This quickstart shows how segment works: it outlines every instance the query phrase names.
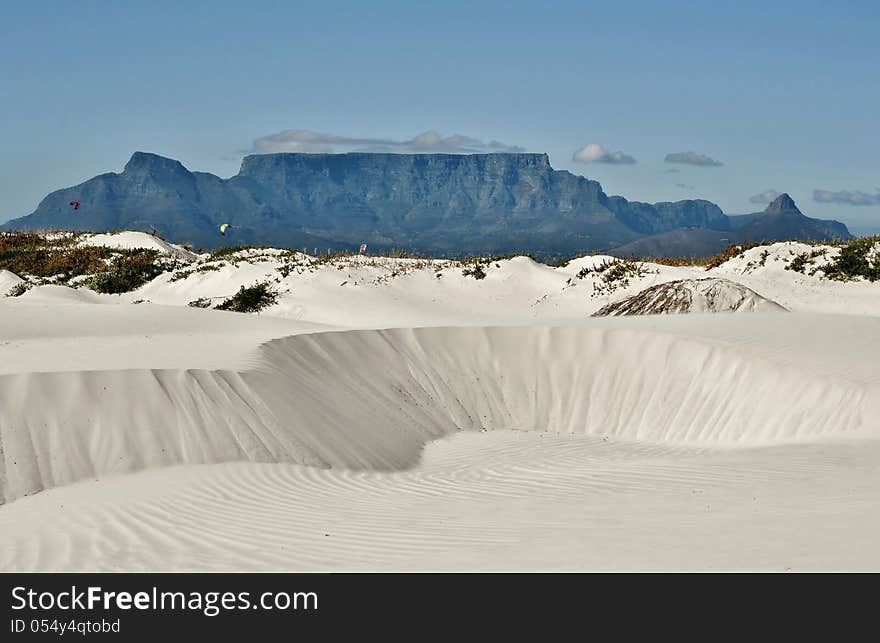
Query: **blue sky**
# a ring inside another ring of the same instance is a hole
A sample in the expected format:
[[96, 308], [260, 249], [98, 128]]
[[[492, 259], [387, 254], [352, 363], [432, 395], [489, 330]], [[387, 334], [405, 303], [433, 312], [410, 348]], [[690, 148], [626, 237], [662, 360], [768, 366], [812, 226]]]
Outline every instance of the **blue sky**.
[[[553, 165], [599, 180], [607, 192], [645, 201], [707, 198], [733, 214], [763, 209], [749, 198], [770, 190], [789, 192], [808, 215], [842, 220], [858, 231], [880, 230], [880, 4], [875, 1], [829, 2], [620, 2], [380, 2], [43, 2], [4, 1], [0, 32], [0, 190], [4, 194], [0, 221], [31, 212], [46, 193], [108, 171], [119, 171], [135, 149], [180, 159], [189, 169], [235, 175], [244, 154], [256, 148], [311, 149], [413, 149], [412, 139], [425, 132], [463, 136], [549, 154]], [[665, 162], [667, 154], [686, 153], [684, 160], [714, 159], [722, 165]], [[429, 136], [418, 150], [457, 145]], [[288, 129], [315, 133], [270, 138]]]

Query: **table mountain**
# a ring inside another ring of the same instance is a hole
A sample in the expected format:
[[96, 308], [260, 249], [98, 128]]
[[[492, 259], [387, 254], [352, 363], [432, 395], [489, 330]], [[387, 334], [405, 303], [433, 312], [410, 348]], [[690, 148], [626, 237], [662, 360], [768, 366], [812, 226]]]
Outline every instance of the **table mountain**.
[[[732, 230], [734, 218], [726, 216], [717, 205], [703, 200], [648, 204], [606, 195], [598, 182], [551, 167], [547, 154], [312, 154], [290, 153], [246, 156], [238, 174], [226, 180], [209, 173], [191, 172], [178, 161], [149, 153], [135, 152], [121, 173], [104, 173], [81, 184], [49, 193], [32, 214], [6, 223], [1, 229], [152, 230], [175, 242], [190, 242], [204, 248], [235, 244], [250, 244], [327, 249], [353, 249], [366, 242], [371, 253], [396, 249], [448, 256], [529, 252], [543, 259], [619, 248], [643, 238], [683, 229]], [[842, 224], [791, 216], [789, 209], [773, 214], [768, 220], [749, 220], [741, 227], [772, 230], [778, 238], [805, 234], [823, 239], [828, 232], [848, 234]], [[218, 233], [220, 223], [233, 224], [225, 237]], [[81, 204], [75, 211], [69, 204], [73, 199]]]

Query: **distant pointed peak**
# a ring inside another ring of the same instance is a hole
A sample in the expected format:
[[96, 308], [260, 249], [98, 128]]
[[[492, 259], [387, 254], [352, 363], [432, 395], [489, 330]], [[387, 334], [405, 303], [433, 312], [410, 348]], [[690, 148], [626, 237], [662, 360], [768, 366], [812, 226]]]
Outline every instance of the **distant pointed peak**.
[[184, 166], [177, 160], [146, 152], [136, 151], [125, 166], [124, 171], [131, 173], [155, 171], [189, 172]]
[[765, 210], [766, 213], [788, 211], [795, 211], [800, 212], [792, 198], [787, 193], [783, 193], [771, 202]]

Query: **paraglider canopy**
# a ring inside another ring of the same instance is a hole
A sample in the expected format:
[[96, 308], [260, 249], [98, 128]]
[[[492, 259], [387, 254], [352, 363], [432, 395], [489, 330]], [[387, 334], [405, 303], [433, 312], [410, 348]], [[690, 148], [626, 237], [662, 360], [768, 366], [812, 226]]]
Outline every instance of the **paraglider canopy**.
[[77, 210], [80, 208], [80, 203], [77, 201], [73, 200], [69, 202], [70, 207], [71, 206], [73, 206], [74, 209]]
[[227, 228], [233, 227], [228, 223], [224, 223], [219, 226], [219, 230], [221, 234], [225, 236]]

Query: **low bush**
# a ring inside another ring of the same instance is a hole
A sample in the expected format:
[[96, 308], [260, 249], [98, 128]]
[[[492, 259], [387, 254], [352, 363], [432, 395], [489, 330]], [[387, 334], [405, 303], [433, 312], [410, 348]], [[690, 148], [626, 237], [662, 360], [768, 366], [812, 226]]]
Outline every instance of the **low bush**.
[[80, 247], [59, 248], [50, 252], [44, 264], [40, 268], [41, 274], [36, 276], [46, 277], [61, 275], [68, 279], [77, 276], [95, 273], [105, 269], [107, 265], [106, 260], [112, 256], [112, 250], [108, 248], [99, 246], [84, 246]]
[[654, 264], [675, 267], [695, 266], [702, 265], [703, 262], [696, 256], [687, 257], [683, 256], [676, 257], [651, 257], [641, 258], [640, 261]]
[[243, 245], [236, 246], [233, 246], [217, 248], [211, 251], [207, 261], [216, 261], [229, 258], [236, 253], [241, 251], [253, 249], [253, 246]]
[[593, 281], [593, 297], [605, 294], [609, 294], [620, 288], [625, 288], [629, 286], [631, 277], [638, 279], [651, 272], [643, 263], [630, 259], [614, 259], [610, 260], [604, 260], [599, 264], [589, 268], [583, 268], [575, 275], [581, 279], [592, 273], [600, 275], [599, 281]]
[[864, 278], [872, 282], [880, 280], [880, 236], [875, 235], [852, 240], [840, 248], [840, 253], [821, 269], [825, 276], [831, 279], [847, 281], [859, 278]]
[[[813, 265], [816, 258], [826, 255], [826, 250], [824, 249], [814, 250], [810, 252], [805, 252], [795, 255], [793, 259], [785, 266], [785, 270], [789, 270], [806, 274], [806, 267], [809, 265]], [[812, 275], [818, 270], [816, 268], [809, 273]], [[766, 259], [762, 253], [762, 258]], [[760, 265], [764, 265], [763, 261]]]
[[6, 295], [8, 297], [16, 297], [20, 296], [29, 290], [31, 286], [28, 282], [23, 281], [10, 288]]
[[217, 305], [215, 309], [244, 313], [257, 312], [277, 302], [278, 294], [272, 290], [269, 282], [260, 282], [248, 287], [242, 286], [236, 294]]
[[742, 254], [746, 248], [741, 244], [731, 244], [720, 252], [710, 257], [706, 260], [705, 267], [706, 271], [720, 266], [727, 261]]
[[[6, 269], [20, 275], [26, 274], [41, 277], [49, 277], [86, 264], [92, 264], [91, 258], [96, 254], [93, 249], [82, 249], [71, 246], [74, 239], [72, 235], [49, 240], [45, 235], [33, 232], [0, 232], [0, 269]], [[68, 258], [64, 255], [74, 251], [86, 250]]]
[[87, 286], [99, 293], [110, 294], [118, 294], [134, 290], [149, 282], [170, 268], [156, 249], [135, 249], [115, 256], [106, 270], [96, 274], [87, 282]]
[[483, 264], [476, 263], [463, 269], [462, 272], [463, 276], [471, 276], [478, 280], [484, 279], [487, 275], [483, 266]]

